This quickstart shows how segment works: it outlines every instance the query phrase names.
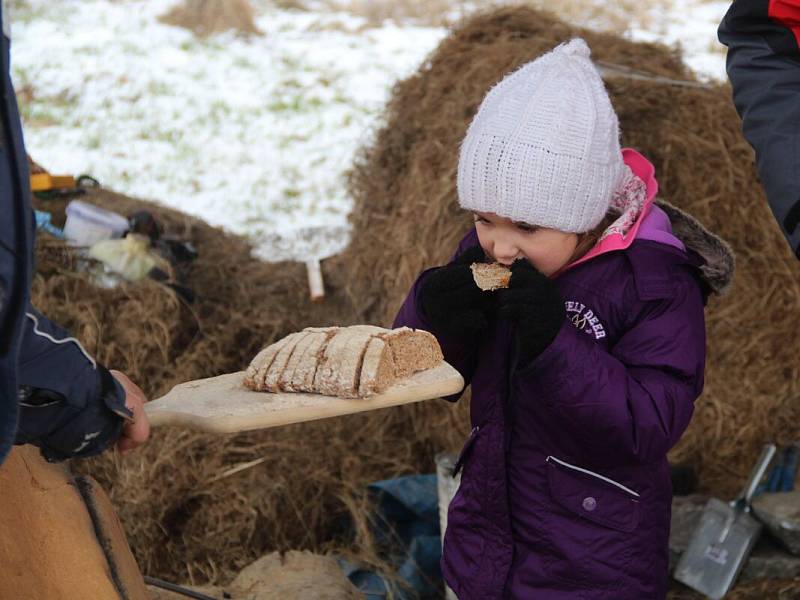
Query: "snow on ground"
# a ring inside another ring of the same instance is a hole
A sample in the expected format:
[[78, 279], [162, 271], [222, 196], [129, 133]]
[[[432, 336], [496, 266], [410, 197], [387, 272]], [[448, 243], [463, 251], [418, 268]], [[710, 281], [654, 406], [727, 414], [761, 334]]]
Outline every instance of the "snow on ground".
[[[246, 39], [223, 33], [202, 41], [186, 30], [161, 24], [156, 18], [174, 5], [176, 0], [17, 0], [13, 15], [12, 74], [20, 100], [28, 149], [35, 160], [54, 173], [91, 173], [107, 187], [127, 194], [159, 201], [250, 238], [258, 255], [270, 261], [332, 254], [347, 244], [347, 216], [351, 206], [344, 179], [357, 149], [370, 139], [394, 81], [411, 74], [447, 33], [443, 28], [385, 21], [380, 27], [368, 27], [362, 18], [345, 12], [285, 10], [260, 2], [256, 24], [265, 35]], [[670, 10], [653, 8], [650, 29], [632, 27], [627, 34], [633, 39], [682, 43], [690, 65], [708, 78], [724, 78], [724, 57], [714, 30], [727, 7], [727, 1], [694, 2], [675, 0]]]
[[[398, 78], [411, 73], [443, 36], [443, 30], [389, 25], [357, 34], [363, 20], [349, 15], [270, 10], [260, 15], [257, 24], [265, 35], [245, 40], [226, 33], [202, 42], [183, 29], [163, 25], [156, 20], [173, 4], [168, 0], [119, 2], [97, 1], [55, 2], [51, 0], [13, 20], [12, 73], [18, 91], [27, 90], [34, 100], [23, 107], [27, 147], [33, 158], [54, 173], [91, 173], [105, 185], [126, 194], [154, 199], [250, 237], [264, 258], [276, 259], [335, 251], [347, 241], [342, 232], [350, 206], [343, 179], [357, 148], [365, 141], [386, 100], [389, 87]], [[323, 225], [340, 233], [326, 238], [331, 247], [314, 248], [308, 231]], [[300, 247], [286, 242], [300, 237], [308, 241]]]
[[649, 19], [652, 24], [649, 30], [633, 26], [627, 34], [630, 39], [637, 41], [659, 42], [672, 46], [678, 46], [683, 50], [685, 62], [704, 80], [725, 80], [725, 48], [717, 39], [717, 29], [730, 4], [729, 0], [698, 1], [694, 0], [673, 0], [668, 8], [660, 7], [652, 11]]

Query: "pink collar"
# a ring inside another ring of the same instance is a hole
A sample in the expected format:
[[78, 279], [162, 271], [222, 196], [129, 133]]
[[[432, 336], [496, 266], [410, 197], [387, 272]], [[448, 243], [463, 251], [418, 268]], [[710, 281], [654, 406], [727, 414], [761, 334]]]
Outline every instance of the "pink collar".
[[616, 222], [607, 230], [596, 245], [586, 254], [578, 260], [564, 267], [558, 274], [590, 260], [602, 254], [628, 248], [636, 238], [644, 218], [649, 214], [658, 190], [658, 184], [654, 176], [655, 170], [653, 164], [637, 151], [630, 148], [623, 148], [622, 153], [624, 162], [629, 168], [631, 173], [645, 185], [644, 200], [642, 204], [641, 195], [638, 203], [642, 206], [627, 225]]

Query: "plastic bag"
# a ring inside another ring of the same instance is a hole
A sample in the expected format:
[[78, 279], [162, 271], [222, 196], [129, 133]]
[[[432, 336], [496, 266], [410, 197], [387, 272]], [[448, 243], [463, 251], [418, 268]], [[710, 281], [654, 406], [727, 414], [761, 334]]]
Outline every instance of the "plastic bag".
[[139, 281], [148, 275], [153, 268], [158, 268], [166, 272], [170, 272], [170, 267], [166, 260], [152, 252], [150, 248], [150, 241], [148, 237], [136, 234], [129, 234], [125, 238], [105, 240], [96, 243], [89, 249], [89, 256], [94, 259], [100, 261], [112, 270], [131, 282]]

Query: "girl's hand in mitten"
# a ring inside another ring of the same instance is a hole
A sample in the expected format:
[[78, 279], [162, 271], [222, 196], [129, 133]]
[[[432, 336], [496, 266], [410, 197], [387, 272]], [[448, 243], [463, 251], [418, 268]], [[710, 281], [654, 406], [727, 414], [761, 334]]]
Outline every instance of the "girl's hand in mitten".
[[518, 259], [511, 267], [512, 274], [508, 289], [497, 290], [498, 316], [512, 321], [516, 324], [519, 354], [518, 367], [527, 366], [553, 341], [565, 320], [564, 303], [553, 281], [534, 268], [527, 260]]
[[484, 262], [486, 257], [481, 246], [474, 246], [465, 251], [451, 264], [437, 268], [424, 279], [420, 292], [419, 300], [423, 314], [433, 328], [447, 335], [473, 337], [485, 330], [488, 325], [488, 315], [493, 305], [493, 295], [478, 288], [474, 280], [470, 265], [476, 262]]

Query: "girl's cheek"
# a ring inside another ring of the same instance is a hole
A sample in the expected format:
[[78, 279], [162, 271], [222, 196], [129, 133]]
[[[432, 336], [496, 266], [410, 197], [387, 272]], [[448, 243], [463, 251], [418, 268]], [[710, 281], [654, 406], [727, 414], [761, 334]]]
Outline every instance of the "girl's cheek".
[[491, 243], [487, 236], [481, 234], [481, 228], [479, 223], [476, 228], [478, 235], [478, 241], [484, 252], [488, 258], [492, 258], [492, 248]]

